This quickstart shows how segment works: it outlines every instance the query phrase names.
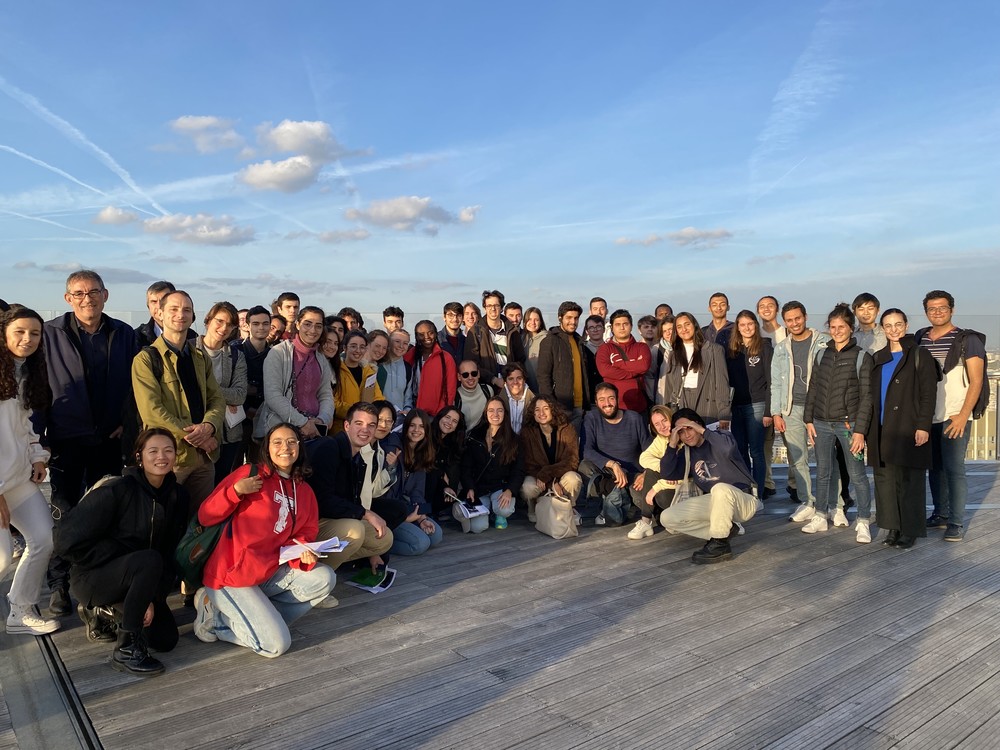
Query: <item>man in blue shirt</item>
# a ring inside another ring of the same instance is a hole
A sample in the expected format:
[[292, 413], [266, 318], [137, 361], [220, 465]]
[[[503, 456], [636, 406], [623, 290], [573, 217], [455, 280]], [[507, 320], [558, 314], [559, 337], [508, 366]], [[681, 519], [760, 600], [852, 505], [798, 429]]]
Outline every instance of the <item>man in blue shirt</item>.
[[693, 410], [684, 408], [675, 412], [668, 448], [661, 461], [661, 478], [668, 480], [685, 479], [686, 454], [690, 455], [690, 477], [704, 494], [678, 501], [661, 513], [661, 525], [670, 533], [680, 533], [708, 540], [703, 548], [693, 554], [692, 561], [699, 564], [718, 563], [732, 558], [729, 539], [741, 532], [739, 523], [747, 521], [764, 507], [753, 493], [753, 480], [731, 433], [727, 431], [708, 431], [702, 418]]

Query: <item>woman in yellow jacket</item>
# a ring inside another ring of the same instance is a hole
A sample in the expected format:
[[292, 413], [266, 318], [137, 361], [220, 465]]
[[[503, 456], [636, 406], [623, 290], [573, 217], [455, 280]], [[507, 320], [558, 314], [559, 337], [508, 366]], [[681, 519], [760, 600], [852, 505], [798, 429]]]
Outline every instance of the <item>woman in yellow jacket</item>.
[[370, 403], [384, 398], [377, 381], [377, 366], [362, 364], [368, 345], [365, 335], [358, 330], [347, 332], [341, 344], [341, 348], [344, 353], [344, 359], [340, 362], [334, 398], [335, 404], [335, 416], [332, 430], [334, 434], [342, 431], [348, 410], [356, 403], [363, 401]]

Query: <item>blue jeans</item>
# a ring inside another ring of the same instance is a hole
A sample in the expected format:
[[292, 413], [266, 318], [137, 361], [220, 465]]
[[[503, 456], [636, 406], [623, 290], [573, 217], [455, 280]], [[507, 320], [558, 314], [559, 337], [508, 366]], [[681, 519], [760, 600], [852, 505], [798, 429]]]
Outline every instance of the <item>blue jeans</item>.
[[283, 563], [268, 580], [258, 586], [240, 587], [225, 587], [217, 590], [206, 588], [206, 592], [216, 611], [214, 633], [221, 640], [249, 648], [255, 653], [271, 658], [279, 656], [290, 647], [291, 639], [288, 624], [305, 614], [331, 592], [336, 582], [336, 573], [328, 566], [319, 564], [309, 571], [297, 570]]
[[429, 535], [415, 523], [405, 522], [393, 529], [394, 540], [389, 553], [404, 556], [414, 556], [422, 554], [442, 541], [443, 535], [442, 528], [431, 520], [434, 525], [434, 532]]
[[761, 402], [751, 404], [734, 406], [731, 427], [732, 433], [737, 443], [740, 452], [749, 470], [752, 466], [752, 475], [758, 489], [758, 495], [762, 498], [766, 472], [766, 466], [764, 448], [765, 430], [763, 423], [765, 404]]
[[971, 422], [967, 423], [963, 436], [959, 438], [949, 438], [944, 436], [944, 429], [948, 422], [932, 424], [931, 440], [934, 457], [934, 468], [929, 473], [929, 482], [935, 514], [947, 517], [950, 524], [963, 526], [967, 496], [967, 481], [965, 465], [965, 459], [967, 448], [971, 435]]
[[847, 428], [844, 422], [832, 422], [817, 420], [813, 423], [816, 430], [815, 449], [817, 461], [817, 477], [816, 510], [830, 515], [837, 509], [839, 495], [839, 481], [834, 481], [834, 472], [840, 473], [836, 455], [836, 442], [840, 443], [845, 455], [848, 473], [855, 488], [857, 499], [857, 519], [862, 520], [869, 520], [871, 515], [871, 491], [864, 462], [858, 459], [849, 452], [853, 434], [854, 424]]
[[786, 428], [783, 434], [783, 440], [787, 450], [789, 471], [790, 475], [794, 476], [798, 495], [800, 503], [815, 505], [815, 498], [812, 493], [810, 472], [808, 460], [808, 440], [804, 422], [804, 406], [793, 404], [788, 415], [784, 417]]

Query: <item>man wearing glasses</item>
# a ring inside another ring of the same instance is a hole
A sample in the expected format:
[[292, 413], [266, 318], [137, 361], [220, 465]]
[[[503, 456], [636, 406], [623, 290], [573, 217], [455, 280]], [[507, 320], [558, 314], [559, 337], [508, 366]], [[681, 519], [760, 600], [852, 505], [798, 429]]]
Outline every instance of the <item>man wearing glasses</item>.
[[463, 414], [465, 418], [467, 431], [470, 431], [482, 420], [487, 401], [497, 392], [490, 385], [480, 382], [481, 374], [477, 364], [471, 360], [466, 359], [459, 364], [458, 371], [458, 386], [455, 397], [455, 405]]
[[[44, 347], [53, 402], [47, 416], [46, 429], [52, 456], [49, 464], [53, 506], [63, 513], [75, 507], [85, 490], [103, 476], [120, 474], [123, 466], [123, 413], [131, 392], [131, 362], [138, 350], [136, 332], [128, 325], [103, 313], [109, 294], [99, 274], [90, 270], [80, 270], [68, 276], [64, 298], [72, 310], [45, 323]], [[71, 613], [68, 585], [69, 564], [53, 554], [49, 564], [50, 610], [54, 616], [65, 616]]]
[[[752, 491], [753, 480], [730, 431], [708, 431], [700, 415], [687, 408], [674, 412], [669, 446], [661, 460], [661, 478], [668, 480], [692, 479], [702, 494], [677, 501], [661, 513], [660, 520], [665, 530], [674, 534], [684, 534], [707, 540], [703, 548], [693, 553], [692, 562], [699, 564], [712, 564], [732, 559], [730, 539], [742, 533], [741, 523], [746, 522], [764, 507]], [[689, 473], [685, 478], [686, 466]]]
[[480, 370], [483, 381], [491, 383], [497, 390], [505, 386], [500, 372], [506, 364], [515, 363], [523, 364], [526, 356], [519, 329], [501, 314], [504, 307], [504, 295], [496, 290], [483, 292], [483, 306], [486, 314], [467, 333], [464, 358], [474, 362]]
[[915, 335], [916, 341], [933, 355], [942, 369], [943, 377], [939, 382], [931, 438], [935, 467], [928, 473], [934, 510], [927, 522], [927, 529], [945, 528], [944, 541], [959, 542], [964, 538], [964, 516], [967, 497], [967, 483], [965, 457], [971, 433], [970, 421], [980, 396], [985, 375], [985, 336], [975, 331], [956, 327], [952, 321], [955, 300], [952, 295], [942, 290], [933, 290], [924, 297], [923, 306], [931, 326], [919, 330]]

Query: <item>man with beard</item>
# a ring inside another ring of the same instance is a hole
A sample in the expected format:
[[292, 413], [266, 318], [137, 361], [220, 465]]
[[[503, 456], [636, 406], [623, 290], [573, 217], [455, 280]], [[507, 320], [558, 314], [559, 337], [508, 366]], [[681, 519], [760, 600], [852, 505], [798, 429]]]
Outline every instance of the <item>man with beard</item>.
[[570, 422], [579, 433], [584, 413], [592, 404], [585, 348], [580, 336], [576, 333], [583, 307], [572, 301], [564, 301], [558, 308], [559, 327], [550, 329], [549, 335], [542, 341], [539, 352], [537, 374], [540, 395], [553, 396], [566, 408]]
[[587, 412], [583, 421], [583, 446], [579, 473], [588, 480], [587, 497], [600, 496], [602, 508], [595, 518], [595, 525], [621, 525], [627, 521], [632, 503], [637, 505], [642, 489], [642, 470], [639, 464], [639, 456], [651, 441], [645, 420], [638, 412], [619, 409], [618, 389], [612, 383], [602, 382], [595, 387], [597, 409]]

